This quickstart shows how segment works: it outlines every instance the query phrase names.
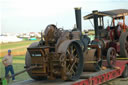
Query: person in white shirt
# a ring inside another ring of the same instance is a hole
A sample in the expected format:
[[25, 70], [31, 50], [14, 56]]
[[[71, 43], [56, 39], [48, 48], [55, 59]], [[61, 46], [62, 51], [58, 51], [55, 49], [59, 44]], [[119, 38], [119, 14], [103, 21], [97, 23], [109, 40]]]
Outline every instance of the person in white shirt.
[[[14, 75], [14, 71], [12, 63], [13, 61], [13, 56], [11, 54], [11, 50], [8, 50], [8, 55], [4, 56], [3, 60], [2, 58], [2, 63], [4, 64], [5, 68], [5, 77], [7, 77], [9, 73], [10, 70], [11, 74]], [[15, 80], [15, 77], [13, 76], [12, 79], [13, 80]]]

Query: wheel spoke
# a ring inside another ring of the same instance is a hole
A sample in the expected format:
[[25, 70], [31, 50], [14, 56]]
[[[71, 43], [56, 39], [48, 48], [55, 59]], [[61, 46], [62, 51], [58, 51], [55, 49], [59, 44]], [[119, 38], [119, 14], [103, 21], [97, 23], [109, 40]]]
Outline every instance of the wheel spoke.
[[79, 63], [79, 58], [76, 58], [76, 63]]
[[75, 54], [76, 50], [77, 49], [73, 49], [72, 53]]
[[116, 60], [116, 52], [115, 48], [112, 47], [108, 49], [107, 58], [108, 64], [110, 67], [114, 67], [116, 63], [115, 64]]
[[66, 59], [67, 57], [66, 62], [66, 72], [69, 78], [73, 78], [71, 77], [76, 76], [76, 71], [80, 69], [78, 69], [79, 63], [79, 51], [76, 45], [74, 44], [70, 44], [68, 48], [67, 49], [67, 53], [66, 51], [67, 56]]
[[72, 64], [72, 65], [69, 71], [69, 73], [72, 69], [73, 71], [73, 66], [75, 65], [76, 61]]
[[69, 50], [68, 49], [67, 52], [69, 56], [70, 54]]
[[73, 56], [73, 44], [70, 48], [70, 51]]
[[111, 61], [113, 56], [111, 55], [110, 55], [110, 59]]
[[115, 54], [114, 50], [113, 49], [112, 52], [112, 58]]
[[77, 65], [75, 63], [74, 68], [77, 69]]

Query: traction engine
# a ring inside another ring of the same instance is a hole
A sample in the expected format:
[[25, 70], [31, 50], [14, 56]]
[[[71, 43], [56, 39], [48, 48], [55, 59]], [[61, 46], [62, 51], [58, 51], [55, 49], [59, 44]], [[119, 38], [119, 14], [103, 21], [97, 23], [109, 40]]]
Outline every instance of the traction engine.
[[[94, 69], [97, 70], [101, 70], [100, 69], [102, 66], [102, 62], [105, 60], [107, 60], [108, 67], [115, 68], [116, 60], [117, 57], [126, 58], [128, 58], [128, 28], [125, 24], [125, 15], [128, 15], [128, 10], [122, 9], [118, 9], [120, 10], [114, 10], [99, 12], [96, 10], [86, 16], [84, 16], [85, 21], [87, 19], [93, 19], [94, 21], [95, 37], [95, 39], [91, 41], [91, 45], [89, 45], [89, 48], [96, 48], [96, 53], [93, 52], [93, 54], [88, 55], [88, 53], [86, 53], [87, 57], [86, 55], [85, 60], [87, 60], [91, 61], [95, 60], [98, 62], [94, 62], [86, 64], [86, 70], [88, 70], [93, 71]], [[105, 16], [109, 16], [112, 17], [112, 25], [107, 27], [108, 28], [104, 29], [104, 18]], [[116, 26], [115, 24], [115, 20], [123, 20], [123, 23], [118, 23]], [[95, 68], [92, 69], [93, 68], [88, 65], [93, 65], [91, 66], [95, 67]], [[88, 57], [91, 55], [93, 55], [93, 57]], [[90, 50], [93, 51], [91, 50], [93, 49], [89, 49], [89, 51], [90, 53]], [[88, 67], [90, 67], [91, 68], [89, 70]], [[98, 68], [96, 69], [95, 69], [96, 68]]]
[[[54, 25], [52, 24], [47, 26], [44, 32], [44, 36], [42, 35], [43, 38], [38, 42], [33, 43], [26, 49], [28, 50], [26, 54], [26, 67], [28, 68], [32, 66], [36, 66], [38, 67], [28, 71], [27, 71], [31, 78], [35, 79], [36, 80], [43, 80], [48, 79], [53, 80], [59, 78], [65, 80], [75, 80], [79, 79], [82, 72], [83, 72], [84, 60], [83, 52], [87, 49], [88, 44], [90, 41], [90, 40], [87, 36], [82, 34], [81, 29], [81, 12], [80, 8], [76, 8], [75, 11], [76, 16], [76, 20], [77, 28], [75, 28], [71, 31], [67, 30], [63, 30], [62, 28], [58, 28]], [[43, 39], [44, 37], [44, 41]]]

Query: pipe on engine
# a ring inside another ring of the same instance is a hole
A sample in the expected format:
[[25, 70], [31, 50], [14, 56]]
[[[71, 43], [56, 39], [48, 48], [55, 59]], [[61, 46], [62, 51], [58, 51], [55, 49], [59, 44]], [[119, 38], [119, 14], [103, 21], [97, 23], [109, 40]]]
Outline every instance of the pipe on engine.
[[75, 12], [76, 24], [78, 30], [82, 32], [82, 28], [81, 17], [81, 8], [79, 7], [80, 8], [75, 8]]
[[99, 39], [99, 34], [98, 21], [98, 11], [96, 10], [93, 11], [94, 23], [95, 35], [95, 39]]

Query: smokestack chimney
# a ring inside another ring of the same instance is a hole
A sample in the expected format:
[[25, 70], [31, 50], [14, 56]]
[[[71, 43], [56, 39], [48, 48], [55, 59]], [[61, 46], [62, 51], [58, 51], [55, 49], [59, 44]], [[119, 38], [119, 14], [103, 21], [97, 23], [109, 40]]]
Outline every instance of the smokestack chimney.
[[95, 10], [93, 11], [94, 23], [95, 34], [95, 38], [98, 39], [99, 39], [99, 34], [98, 21], [98, 13], [97, 15], [98, 11], [99, 10]]
[[80, 31], [82, 31], [82, 27], [80, 26], [82, 26], [81, 21], [81, 8], [79, 7], [80, 8], [75, 8], [75, 12], [76, 22], [77, 29]]

